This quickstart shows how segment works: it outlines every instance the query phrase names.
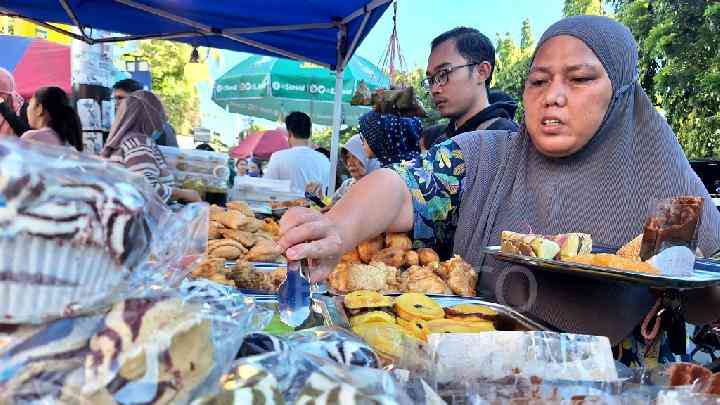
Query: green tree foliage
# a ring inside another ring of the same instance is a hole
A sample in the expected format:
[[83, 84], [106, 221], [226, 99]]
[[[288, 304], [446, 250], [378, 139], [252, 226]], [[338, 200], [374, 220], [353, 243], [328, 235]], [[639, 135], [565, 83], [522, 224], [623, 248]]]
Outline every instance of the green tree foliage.
[[701, 0], [613, 0], [617, 18], [629, 27], [639, 43], [640, 63], [640, 82], [651, 99], [665, 115], [689, 158], [720, 156], [720, 34], [720, 3]]
[[[314, 130], [311, 137], [311, 141], [317, 145], [326, 148], [327, 150], [331, 150], [332, 127], [321, 127], [323, 128]], [[359, 133], [359, 128], [356, 126], [352, 127], [346, 127], [345, 129], [341, 129], [339, 136], [341, 146], [345, 144], [349, 138], [358, 133]]]
[[563, 11], [564, 16], [585, 15], [604, 15], [602, 0], [565, 0]]
[[396, 79], [398, 84], [414, 88], [418, 97], [422, 104], [428, 116], [422, 119], [423, 123], [423, 127], [431, 126], [444, 121], [439, 112], [435, 107], [430, 92], [423, 87], [422, 82], [425, 78], [425, 71], [420, 68], [416, 68], [407, 72], [401, 72], [398, 74]]
[[505, 91], [516, 99], [520, 105], [517, 112], [516, 120], [520, 121], [522, 119], [523, 109], [521, 104], [525, 78], [527, 74], [534, 49], [534, 42], [530, 20], [525, 18], [522, 25], [520, 47], [515, 42], [509, 32], [502, 36], [497, 33], [496, 40], [496, 65], [492, 87]]
[[149, 62], [152, 75], [152, 91], [161, 98], [170, 121], [179, 134], [190, 134], [193, 127], [197, 127], [200, 121], [199, 100], [195, 86], [185, 78], [184, 68], [190, 57], [193, 48], [188, 45], [175, 42], [157, 40], [142, 41], [138, 48], [137, 55]]

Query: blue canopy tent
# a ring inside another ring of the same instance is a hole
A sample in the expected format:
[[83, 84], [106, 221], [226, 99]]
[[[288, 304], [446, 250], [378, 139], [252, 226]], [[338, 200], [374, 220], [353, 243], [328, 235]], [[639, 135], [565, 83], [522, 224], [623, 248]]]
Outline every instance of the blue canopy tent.
[[[91, 44], [155, 38], [184, 42], [197, 46], [211, 47], [304, 60], [336, 71], [336, 88], [342, 88], [343, 70], [359, 45], [393, 0], [246, 0], [240, 1], [154, 0], [4, 0], [0, 4], [0, 15], [23, 18]], [[339, 149], [340, 105], [342, 91], [336, 91], [331, 152], [332, 156], [332, 171], [336, 171]], [[93, 35], [93, 29], [124, 34], [119, 36], [101, 37]], [[69, 32], [48, 24], [59, 23], [74, 25], [78, 31]], [[335, 187], [334, 176], [331, 176], [331, 188]]]

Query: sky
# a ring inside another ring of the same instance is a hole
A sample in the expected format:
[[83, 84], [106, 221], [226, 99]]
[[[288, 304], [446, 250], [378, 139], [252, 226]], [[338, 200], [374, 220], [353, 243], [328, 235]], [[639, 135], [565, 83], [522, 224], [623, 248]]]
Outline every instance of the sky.
[[[409, 68], [419, 67], [425, 69], [432, 39], [441, 33], [457, 26], [465, 26], [477, 28], [486, 35], [495, 43], [496, 34], [504, 35], [508, 31], [519, 44], [522, 21], [529, 17], [535, 40], [539, 38], [545, 29], [562, 17], [563, 0], [404, 0], [398, 0], [397, 28], [400, 47]], [[221, 133], [224, 143], [234, 145], [237, 133], [249, 125], [250, 120], [226, 112], [211, 101], [211, 83], [203, 83], [198, 86], [204, 126]], [[372, 62], [378, 64], [384, 55], [391, 35], [393, 10], [391, 5], [359, 47], [357, 53]], [[210, 72], [212, 78], [219, 77], [248, 55], [223, 50], [220, 63], [211, 63]], [[277, 124], [269, 121], [254, 119], [253, 121], [268, 128], [274, 128]]]

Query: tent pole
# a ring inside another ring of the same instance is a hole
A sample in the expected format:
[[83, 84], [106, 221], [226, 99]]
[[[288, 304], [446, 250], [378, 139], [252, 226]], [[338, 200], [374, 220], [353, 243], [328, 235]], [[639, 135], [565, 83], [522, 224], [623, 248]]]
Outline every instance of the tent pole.
[[332, 195], [336, 188], [336, 176], [338, 164], [339, 152], [339, 133], [341, 122], [341, 105], [343, 90], [343, 79], [344, 67], [338, 67], [336, 70], [336, 74], [335, 95], [333, 113], [333, 119], [331, 143], [331, 163], [328, 195]]

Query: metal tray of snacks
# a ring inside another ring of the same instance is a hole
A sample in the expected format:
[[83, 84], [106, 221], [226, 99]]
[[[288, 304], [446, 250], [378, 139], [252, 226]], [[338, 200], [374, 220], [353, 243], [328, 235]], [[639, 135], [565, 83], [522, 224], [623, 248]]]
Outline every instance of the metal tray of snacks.
[[[429, 296], [444, 308], [450, 307], [461, 304], [475, 304], [484, 306], [495, 310], [498, 314], [495, 323], [497, 330], [520, 331], [554, 331], [555, 329], [550, 326], [538, 321], [533, 320], [509, 307], [475, 298], [459, 297], [445, 297]], [[324, 310], [329, 319], [329, 326], [337, 326], [350, 329], [350, 322], [343, 303], [345, 297], [339, 296], [326, 296], [317, 296], [318, 300], [323, 302]]]
[[[708, 287], [720, 284], [720, 262], [716, 260], [697, 258], [692, 275], [682, 276], [675, 276], [635, 271], [623, 270], [565, 261], [543, 259], [535, 257], [505, 253], [501, 251], [501, 246], [490, 246], [483, 249], [483, 252], [492, 256], [496, 259], [546, 271], [561, 272], [561, 273], [598, 279], [645, 285], [651, 287], [671, 289], [691, 289]], [[612, 249], [594, 249], [593, 253], [605, 253], [612, 252]]]

